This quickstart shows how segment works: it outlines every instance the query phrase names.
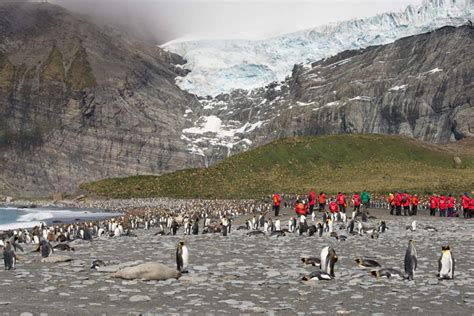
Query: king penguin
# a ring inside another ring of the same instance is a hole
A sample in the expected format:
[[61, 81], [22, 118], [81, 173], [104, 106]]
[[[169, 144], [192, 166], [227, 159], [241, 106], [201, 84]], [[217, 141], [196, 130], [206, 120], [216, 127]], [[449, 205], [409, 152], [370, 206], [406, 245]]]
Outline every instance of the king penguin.
[[49, 257], [54, 251], [52, 245], [46, 240], [44, 239], [40, 241], [39, 250], [40, 248], [41, 256], [44, 258]]
[[413, 280], [414, 278], [415, 271], [417, 267], [417, 253], [416, 249], [414, 245], [415, 241], [413, 240], [409, 240], [409, 241], [405, 256], [404, 263], [405, 272], [408, 280]]
[[180, 241], [177, 246], [176, 252], [177, 270], [182, 273], [183, 273], [187, 272], [188, 264], [188, 251], [187, 247], [184, 242], [185, 241]]
[[335, 251], [332, 247], [327, 246], [322, 249], [320, 258], [321, 266], [322, 271], [328, 273], [330, 276], [335, 277], [334, 270], [334, 266], [335, 264], [338, 260], [338, 258]]
[[6, 241], [6, 243], [3, 254], [4, 260], [5, 270], [10, 270], [15, 269], [16, 257], [15, 251], [13, 246], [11, 245], [10, 241]]
[[443, 246], [442, 249], [442, 253], [439, 259], [438, 264], [438, 277], [441, 279], [454, 279], [455, 262], [450, 249], [450, 248], [449, 244], [448, 246]]

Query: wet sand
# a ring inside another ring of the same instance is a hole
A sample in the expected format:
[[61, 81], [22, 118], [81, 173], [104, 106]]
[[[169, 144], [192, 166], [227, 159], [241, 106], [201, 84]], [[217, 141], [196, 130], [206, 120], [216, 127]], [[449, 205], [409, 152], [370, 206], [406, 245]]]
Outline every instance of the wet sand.
[[[375, 226], [379, 218], [386, 218], [389, 230], [377, 239], [371, 239], [369, 235], [352, 236], [338, 229], [339, 224], [335, 224], [335, 231], [348, 236], [347, 241], [337, 241], [326, 234], [321, 238], [290, 234], [284, 237], [246, 236], [247, 230], [234, 231], [246, 217], [234, 221], [232, 233], [226, 237], [216, 235], [183, 236], [181, 229], [176, 236], [154, 236], [158, 229], [134, 231], [139, 237], [125, 237], [96, 239], [92, 243], [80, 240], [70, 242], [76, 252], [55, 252], [72, 257], [73, 261], [62, 263], [42, 263], [39, 253], [32, 253], [34, 245], [24, 245], [26, 253], [18, 252], [22, 258], [15, 271], [0, 271], [0, 314], [17, 315], [24, 313], [62, 315], [188, 314], [275, 314], [279, 315], [310, 314], [398, 315], [419, 314], [432, 314], [472, 315], [474, 307], [474, 268], [472, 261], [474, 252], [473, 221], [456, 218], [429, 218], [425, 212], [416, 218], [419, 226], [416, 232], [407, 231], [405, 226], [410, 224], [413, 218], [387, 216], [388, 210], [370, 210], [378, 219], [369, 221], [368, 226]], [[178, 240], [186, 240], [190, 253], [190, 271], [178, 280], [158, 281], [127, 281], [111, 278], [108, 274], [89, 269], [95, 258], [114, 263], [157, 261], [175, 267], [175, 248]], [[403, 270], [403, 259], [409, 238], [415, 239], [418, 253], [418, 268], [414, 281], [391, 279], [376, 279], [368, 275], [368, 270], [356, 266], [352, 259], [360, 256], [374, 258], [384, 266]], [[301, 276], [318, 268], [301, 265], [300, 256], [319, 256], [321, 249], [327, 245], [334, 247], [339, 257], [335, 267], [336, 279], [331, 281], [301, 282]], [[441, 246], [450, 243], [456, 262], [455, 280], [439, 281], [436, 276]], [[281, 226], [286, 227], [289, 216], [293, 215], [292, 210], [283, 210]], [[427, 225], [434, 226], [439, 232], [428, 232], [422, 228]]]

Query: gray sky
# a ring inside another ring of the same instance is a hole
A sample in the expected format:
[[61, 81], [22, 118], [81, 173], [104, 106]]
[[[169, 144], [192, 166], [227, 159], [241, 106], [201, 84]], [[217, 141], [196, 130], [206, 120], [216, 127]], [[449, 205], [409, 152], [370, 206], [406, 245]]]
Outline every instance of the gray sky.
[[160, 44], [175, 39], [183, 37], [194, 39], [236, 38], [255, 39], [291, 32], [333, 22], [354, 18], [360, 18], [386, 12], [404, 10], [408, 4], [420, 5], [423, 0], [308, 0], [304, 1], [296, 0], [282, 0], [278, 1], [262, 0], [255, 1], [249, 0], [218, 0], [214, 1], [192, 0], [49, 0], [77, 12], [83, 13], [132, 28], [137, 32], [155, 40]]

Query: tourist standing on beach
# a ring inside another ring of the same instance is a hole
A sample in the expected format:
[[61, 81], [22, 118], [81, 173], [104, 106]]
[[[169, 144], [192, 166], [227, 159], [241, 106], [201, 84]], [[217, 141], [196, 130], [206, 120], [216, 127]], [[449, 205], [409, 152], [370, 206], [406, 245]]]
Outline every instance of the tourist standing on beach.
[[359, 213], [360, 209], [361, 199], [360, 195], [356, 192], [353, 196], [352, 200], [353, 204], [353, 211]]
[[337, 199], [337, 203], [339, 207], [339, 211], [343, 213], [345, 213], [345, 209], [346, 199], [344, 193], [340, 192], [339, 192], [336, 199]]
[[276, 191], [273, 195], [273, 208], [275, 216], [276, 217], [280, 216], [279, 215], [280, 206], [281, 202], [281, 197]]
[[416, 193], [412, 196], [411, 203], [411, 212], [412, 216], [416, 216], [417, 215], [417, 211], [419, 202], [419, 200]]
[[454, 217], [454, 208], [456, 201], [452, 194], [449, 194], [447, 200], [447, 217]]
[[438, 199], [436, 195], [437, 194], [432, 194], [429, 201], [430, 203], [430, 214], [431, 216], [435, 216], [436, 215], [436, 211], [438, 204]]
[[361, 201], [366, 211], [369, 207], [370, 201], [370, 196], [366, 189], [364, 190], [361, 195]]
[[461, 200], [463, 211], [463, 217], [465, 218], [469, 218], [470, 212], [469, 208], [470, 202], [471, 199], [469, 197], [467, 192], [465, 192], [463, 196], [462, 194]]
[[439, 208], [439, 216], [441, 217], [445, 217], [446, 215], [447, 204], [447, 200], [445, 195], [441, 195], [439, 198], [438, 206]]
[[409, 216], [410, 214], [410, 197], [408, 193], [408, 192], [405, 191], [402, 196], [402, 203], [404, 212], [404, 216]]
[[387, 200], [387, 201], [389, 204], [390, 211], [390, 215], [394, 215], [395, 208], [395, 204], [396, 202], [395, 197], [393, 193], [389, 193]]
[[309, 214], [312, 214], [314, 210], [314, 208], [316, 201], [316, 192], [315, 194], [314, 189], [311, 189], [308, 195], [309, 207]]
[[395, 197], [396, 215], [397, 216], [401, 216], [402, 200], [402, 194], [399, 192], [398, 191]]
[[321, 192], [318, 197], [319, 209], [320, 213], [321, 212], [325, 210], [326, 200], [326, 194], [323, 192]]
[[[338, 202], [337, 204], [334, 200], [330, 200], [329, 205], [329, 211], [333, 214], [334, 214], [338, 212]], [[340, 208], [340, 205], [339, 206]]]
[[305, 207], [303, 203], [300, 199], [297, 199], [296, 203], [295, 201], [295, 213], [299, 216], [305, 216], [306, 214], [306, 212]]

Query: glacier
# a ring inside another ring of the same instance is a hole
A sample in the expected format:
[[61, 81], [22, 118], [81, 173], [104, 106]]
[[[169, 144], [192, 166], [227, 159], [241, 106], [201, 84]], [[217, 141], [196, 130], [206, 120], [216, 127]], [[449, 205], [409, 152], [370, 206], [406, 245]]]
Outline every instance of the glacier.
[[185, 41], [175, 40], [160, 46], [185, 58], [187, 62], [184, 66], [190, 72], [183, 77], [176, 78], [177, 83], [181, 88], [199, 96], [215, 96], [237, 89], [248, 90], [264, 86], [272, 82], [284, 80], [291, 72], [295, 64], [307, 64], [336, 54], [345, 50], [361, 49], [370, 46], [388, 44], [400, 38], [430, 31], [447, 25], [456, 26], [464, 24], [474, 16], [474, 0], [424, 0], [419, 7], [409, 6], [402, 12], [380, 14], [369, 18], [351, 20], [261, 40], [205, 40]]

